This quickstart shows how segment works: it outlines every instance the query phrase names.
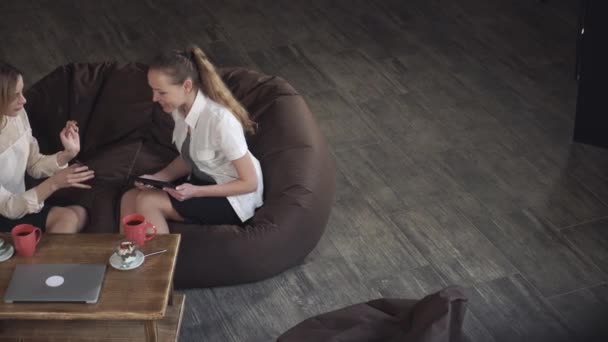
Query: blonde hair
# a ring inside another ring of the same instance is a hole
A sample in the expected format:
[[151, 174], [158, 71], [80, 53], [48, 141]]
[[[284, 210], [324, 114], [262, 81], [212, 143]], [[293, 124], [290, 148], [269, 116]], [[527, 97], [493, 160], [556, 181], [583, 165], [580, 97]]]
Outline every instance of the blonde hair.
[[19, 77], [22, 73], [16, 68], [9, 64], [5, 62], [0, 61], [0, 128], [4, 126], [5, 116], [9, 108], [8, 108], [11, 103], [15, 98], [15, 91]]
[[255, 122], [251, 120], [247, 111], [234, 96], [222, 80], [215, 68], [206, 55], [199, 47], [193, 46], [186, 51], [174, 51], [170, 53], [164, 53], [155, 57], [149, 65], [150, 69], [162, 71], [172, 79], [173, 84], [180, 85], [189, 78], [191, 79], [195, 88], [200, 90], [208, 97], [212, 100], [228, 108], [239, 121], [246, 133], [254, 134], [256, 125]]

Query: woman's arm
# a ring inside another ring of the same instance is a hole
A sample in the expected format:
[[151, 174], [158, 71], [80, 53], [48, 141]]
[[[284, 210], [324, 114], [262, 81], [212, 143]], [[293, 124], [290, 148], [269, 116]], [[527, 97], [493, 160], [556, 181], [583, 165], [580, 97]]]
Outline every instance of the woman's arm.
[[57, 164], [61, 166], [65, 165], [71, 160], [76, 157], [80, 150], [80, 146], [79, 129], [76, 121], [68, 120], [65, 126], [60, 133], [60, 139], [65, 150], [57, 153]]
[[0, 184], [0, 215], [10, 219], [18, 219], [27, 214], [39, 212], [44, 205], [38, 201], [36, 190], [32, 189], [22, 193], [13, 193], [6, 189]]
[[253, 162], [249, 153], [247, 153], [242, 157], [232, 161], [232, 163], [236, 170], [238, 175], [237, 179], [228, 183], [204, 186], [198, 186], [197, 197], [223, 197], [247, 193], [254, 192], [257, 188], [257, 174]]
[[57, 161], [57, 165], [62, 166], [66, 165], [70, 161], [76, 157], [77, 153], [75, 154], [71, 152], [64, 150], [65, 151], [61, 151], [56, 154]]
[[94, 172], [87, 169], [89, 167], [73, 165], [62, 170], [44, 181], [37, 186], [29, 190], [22, 193], [12, 193], [0, 185], [0, 215], [12, 219], [18, 219], [27, 214], [39, 212], [42, 208], [45, 200], [58, 189], [67, 187], [90, 188], [90, 186], [82, 183], [94, 177]]
[[37, 187], [33, 188], [36, 192], [38, 198], [38, 202], [41, 203], [56, 191], [62, 188], [71, 187], [86, 189], [92, 188], [90, 186], [82, 183], [93, 178], [94, 178], [94, 171], [89, 170], [87, 166], [78, 165], [74, 164], [56, 173], [42, 182]]
[[60, 170], [66, 167], [69, 159], [66, 161], [62, 160], [69, 157], [65, 151], [59, 152], [53, 155], [45, 155], [40, 153], [38, 142], [34, 137], [30, 135], [29, 152], [26, 169], [28, 174], [35, 178], [49, 177]]
[[188, 183], [179, 185], [174, 189], [167, 188], [162, 189], [178, 200], [182, 201], [194, 197], [224, 197], [252, 192], [256, 191], [258, 185], [255, 167], [249, 151], [242, 157], [232, 161], [238, 175], [238, 178], [228, 183], [202, 186], [196, 186]]
[[144, 175], [143, 174], [144, 178], [148, 178], [163, 181], [170, 182], [185, 176], [190, 173], [190, 168], [188, 164], [184, 160], [181, 156], [177, 156], [171, 163], [161, 170], [152, 175]]

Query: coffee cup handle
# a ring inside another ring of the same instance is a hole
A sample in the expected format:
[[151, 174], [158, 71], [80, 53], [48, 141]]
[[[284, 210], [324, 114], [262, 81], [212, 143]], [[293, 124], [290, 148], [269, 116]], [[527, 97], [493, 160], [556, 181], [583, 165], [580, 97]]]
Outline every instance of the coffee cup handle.
[[[149, 223], [146, 228], [146, 234], [145, 241], [148, 241], [154, 238], [157, 234], [157, 230], [155, 226], [153, 224]], [[148, 229], [153, 229], [153, 233], [152, 234], [148, 234]]]
[[36, 236], [36, 245], [38, 244], [41, 238], [42, 234], [42, 232], [40, 228], [36, 228], [35, 227], [34, 232]]

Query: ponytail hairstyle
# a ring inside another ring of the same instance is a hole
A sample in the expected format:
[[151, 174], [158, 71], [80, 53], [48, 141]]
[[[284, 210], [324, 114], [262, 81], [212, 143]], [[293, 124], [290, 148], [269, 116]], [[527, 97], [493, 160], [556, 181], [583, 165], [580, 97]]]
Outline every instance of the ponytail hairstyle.
[[0, 128], [4, 127], [5, 116], [9, 110], [9, 106], [15, 98], [15, 91], [17, 84], [19, 76], [23, 74], [17, 69], [11, 65], [7, 63], [0, 61]]
[[244, 131], [251, 134], [255, 133], [256, 123], [250, 119], [248, 112], [237, 100], [222, 80], [215, 68], [206, 55], [198, 46], [193, 46], [185, 51], [176, 51], [161, 54], [155, 57], [150, 64], [150, 69], [161, 71], [168, 75], [174, 85], [181, 85], [189, 78], [192, 80], [194, 88], [201, 91], [210, 99], [228, 108], [239, 121], [243, 127]]

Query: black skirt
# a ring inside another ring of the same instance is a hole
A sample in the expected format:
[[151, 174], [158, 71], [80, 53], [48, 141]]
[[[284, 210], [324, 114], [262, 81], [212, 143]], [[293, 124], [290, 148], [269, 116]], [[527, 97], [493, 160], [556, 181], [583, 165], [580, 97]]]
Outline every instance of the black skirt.
[[[207, 224], [215, 225], [224, 224], [240, 224], [241, 220], [235, 212], [226, 197], [198, 197], [192, 198], [182, 201], [176, 199], [169, 195], [170, 200], [173, 208], [184, 218], [186, 223]], [[211, 181], [192, 178], [189, 180], [182, 180], [174, 182], [176, 184], [189, 183], [195, 185], [212, 185], [217, 183]]]
[[44, 206], [40, 212], [36, 213], [28, 214], [19, 219], [10, 219], [0, 215], [0, 232], [10, 232], [13, 227], [20, 224], [30, 224], [45, 231], [47, 218], [52, 207], [53, 206]]

